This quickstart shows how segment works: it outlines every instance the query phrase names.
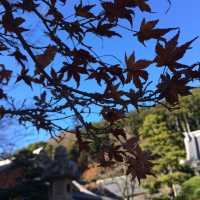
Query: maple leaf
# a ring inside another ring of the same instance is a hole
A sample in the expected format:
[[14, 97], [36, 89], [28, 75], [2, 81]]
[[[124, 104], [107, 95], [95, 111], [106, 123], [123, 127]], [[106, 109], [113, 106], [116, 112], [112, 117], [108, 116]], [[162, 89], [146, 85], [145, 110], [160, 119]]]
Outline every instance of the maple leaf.
[[0, 83], [3, 84], [7, 84], [11, 77], [12, 73], [12, 71], [10, 70], [5, 69], [5, 66], [1, 64], [0, 67]]
[[124, 160], [124, 158], [122, 154], [121, 153], [121, 152], [114, 151], [113, 155], [114, 159], [118, 162], [123, 162]]
[[155, 175], [152, 172], [152, 167], [153, 165], [150, 159], [151, 159], [150, 154], [144, 151], [143, 151], [139, 148], [137, 148], [136, 152], [134, 157], [130, 156], [128, 157], [127, 161], [127, 165], [128, 165], [126, 173], [127, 175], [131, 174], [133, 181], [136, 177], [138, 180], [140, 184], [141, 179], [143, 179], [147, 177], [147, 175]]
[[118, 18], [125, 19], [127, 19], [132, 26], [133, 21], [132, 18], [133, 18], [132, 15], [134, 15], [134, 14], [133, 10], [127, 9], [124, 4], [120, 4], [117, 2], [113, 3], [109, 2], [104, 2], [101, 4], [105, 12], [105, 17], [108, 18], [108, 19], [111, 23], [119, 21], [118, 20]]
[[45, 108], [46, 106], [46, 100], [47, 94], [45, 90], [41, 95], [37, 96], [35, 96], [32, 98], [36, 101], [35, 104], [37, 106], [39, 106]]
[[119, 7], [136, 7], [137, 6], [136, 1], [130, 0], [114, 0], [114, 3]]
[[4, 51], [9, 49], [8, 48], [3, 42], [0, 42], [0, 51]]
[[141, 11], [151, 12], [151, 6], [150, 8], [149, 4], [146, 3], [146, 0], [138, 0], [134, 2], [137, 4]]
[[2, 119], [4, 117], [5, 113], [5, 108], [2, 106], [0, 106], [0, 118]]
[[138, 105], [139, 99], [142, 95], [143, 97], [143, 93], [139, 92], [135, 92], [135, 91], [131, 89], [130, 88], [129, 93], [125, 94], [127, 95], [127, 98], [128, 96], [130, 100], [135, 107], [137, 109], [138, 109]]
[[11, 54], [8, 55], [13, 56], [16, 58], [16, 60], [20, 62], [21, 61], [27, 61], [27, 57], [23, 54], [17, 49], [16, 51], [15, 51]]
[[14, 18], [10, 12], [5, 12], [5, 13], [2, 17], [2, 24], [5, 30], [5, 32], [14, 32], [20, 33], [22, 32], [27, 31], [29, 30], [22, 27], [19, 26], [25, 22], [25, 19], [21, 17], [18, 17]]
[[25, 19], [21, 17], [18, 17], [14, 19], [14, 24], [17, 26], [19, 26], [25, 22]]
[[[0, 99], [6, 99], [7, 97], [8, 96], [4, 93], [3, 89], [0, 88]], [[1, 117], [1, 112], [0, 114], [0, 119]]]
[[73, 78], [76, 82], [78, 88], [80, 84], [80, 75], [83, 74], [87, 74], [87, 71], [85, 67], [82, 67], [75, 64], [76, 63], [69, 64], [65, 62], [64, 61], [64, 66], [62, 68], [59, 72], [61, 74], [63, 74], [67, 72], [67, 77], [66, 81], [72, 80], [70, 79]]
[[148, 80], [148, 72], [144, 70], [146, 68], [151, 64], [154, 62], [147, 60], [141, 60], [135, 61], [135, 57], [134, 52], [128, 59], [125, 53], [125, 61], [127, 69], [126, 68], [127, 73], [127, 77], [126, 82], [128, 83], [132, 81], [133, 81], [135, 85], [137, 88], [141, 88], [142, 86], [141, 78], [146, 81]]
[[87, 64], [91, 62], [93, 63], [97, 62], [96, 61], [95, 57], [94, 57], [87, 51], [83, 49], [78, 49], [80, 50], [74, 49], [71, 53], [74, 58], [74, 62], [78, 65], [81, 65], [82, 64], [86, 66]]
[[17, 7], [23, 10], [24, 11], [32, 12], [30, 11], [32, 11], [39, 6], [39, 4], [35, 4], [34, 0], [23, 0], [22, 3], [20, 2], [15, 5]]
[[22, 80], [29, 86], [32, 88], [32, 79], [33, 81], [32, 76], [31, 78], [28, 74], [28, 69], [22, 68], [22, 69], [16, 80], [16, 83]]
[[54, 21], [53, 19], [51, 23], [52, 27], [53, 25], [57, 24], [57, 22], [61, 21], [63, 18], [63, 16], [61, 12], [60, 13], [56, 7], [51, 7], [46, 14], [46, 16], [50, 15], [54, 17]]
[[[38, 66], [44, 68], [46, 67], [52, 62], [57, 52], [57, 47], [55, 46], [49, 45], [42, 54], [38, 55], [35, 56], [37, 61], [40, 66]], [[38, 68], [38, 67], [37, 65], [36, 68], [36, 72]]]
[[104, 107], [101, 112], [101, 113], [104, 118], [104, 119], [112, 124], [120, 119], [124, 118], [124, 113], [122, 111], [112, 108], [111, 109], [107, 107]]
[[101, 73], [95, 70], [91, 70], [91, 72], [89, 76], [88, 75], [87, 80], [91, 79], [95, 79], [99, 85], [101, 85], [102, 75]]
[[95, 18], [95, 15], [89, 11], [95, 6], [95, 5], [96, 4], [83, 6], [82, 3], [82, 2], [77, 6], [75, 6], [76, 15], [79, 16], [87, 18]]
[[200, 70], [199, 69], [195, 69], [197, 70], [190, 68], [189, 68], [182, 70], [182, 71], [189, 80], [191, 77], [192, 81], [194, 79], [200, 78]]
[[57, 0], [50, 0], [52, 6], [55, 7]]
[[2, 18], [2, 24], [6, 31], [13, 32], [14, 32], [13, 22], [12, 21], [12, 17], [10, 13], [5, 13]]
[[112, 98], [117, 102], [121, 102], [121, 97], [123, 96], [124, 92], [120, 90], [119, 89], [120, 83], [116, 84], [117, 85], [114, 85], [108, 81], [107, 84], [104, 94], [105, 97], [108, 98]]
[[160, 20], [154, 20], [146, 22], [145, 19], [143, 19], [141, 24], [139, 32], [138, 31], [135, 35], [139, 38], [138, 39], [144, 46], [145, 44], [143, 43], [147, 40], [153, 39], [157, 39], [157, 40], [162, 38], [164, 35], [173, 30], [175, 30], [178, 28], [171, 28], [159, 29], [155, 29], [155, 27], [159, 21]]
[[55, 68], [51, 68], [51, 69], [50, 73], [52, 78], [56, 84], [60, 84], [60, 83], [64, 76], [64, 73], [58, 73], [53, 69]]
[[127, 140], [126, 141], [123, 145], [123, 146], [126, 150], [130, 152], [134, 152], [135, 151], [135, 147], [136, 149], [138, 145], [138, 139], [136, 137], [132, 137]]
[[152, 174], [151, 170], [152, 168], [151, 158], [149, 154], [141, 149], [138, 143], [138, 138], [134, 137], [130, 137], [123, 145], [124, 149], [125, 149], [130, 153], [127, 155], [126, 162], [128, 166], [127, 168], [126, 175], [131, 174], [133, 179], [137, 177], [138, 181], [139, 181], [144, 178], [146, 178], [146, 175], [148, 175]]
[[129, 7], [133, 8], [138, 7], [143, 13], [143, 11], [150, 12], [151, 12], [151, 8], [149, 4], [145, 1], [147, 0], [114, 0], [115, 3], [120, 7]]
[[116, 145], [116, 146], [113, 144], [110, 145], [105, 147], [103, 147], [103, 149], [104, 157], [105, 161], [110, 161], [114, 160], [118, 162], [123, 162], [124, 160], [124, 152], [118, 149], [122, 148], [121, 147], [121, 145]]
[[118, 140], [120, 135], [121, 136], [125, 139], [127, 139], [126, 135], [126, 131], [125, 133], [124, 129], [120, 128], [114, 128], [109, 131], [112, 133]]
[[74, 37], [80, 42], [82, 41], [84, 36], [85, 32], [82, 28], [79, 22], [77, 21], [73, 22], [69, 22], [71, 23], [66, 22], [64, 27], [62, 28], [67, 31], [67, 33], [71, 36], [69, 37]]
[[175, 71], [178, 67], [186, 67], [188, 66], [178, 63], [177, 61], [183, 57], [185, 53], [189, 48], [192, 43], [197, 39], [197, 37], [187, 42], [182, 45], [177, 47], [178, 40], [179, 36], [180, 33], [178, 32], [175, 36], [163, 45], [158, 40], [155, 50], [157, 54], [157, 55], [154, 60], [157, 64], [158, 67], [165, 66], [167, 66], [171, 71]]
[[191, 94], [190, 89], [193, 88], [187, 85], [189, 81], [188, 79], [182, 78], [180, 73], [178, 73], [170, 77], [170, 75], [169, 74], [163, 75], [161, 75], [161, 84], [160, 82], [157, 86], [158, 91], [160, 94], [160, 99], [161, 99], [165, 98], [167, 102], [173, 105], [179, 101], [179, 95], [181, 96], [185, 96]]
[[25, 19], [21, 17], [19, 17], [13, 18], [10, 12], [7, 12], [3, 15], [2, 20], [2, 24], [5, 29], [6, 33], [7, 31], [10, 32], [21, 32], [19, 33], [26, 31], [27, 31], [29, 30], [19, 26], [26, 21], [25, 20]]
[[87, 79], [95, 79], [99, 85], [101, 85], [101, 81], [104, 80], [105, 82], [109, 81], [111, 77], [110, 76], [108, 73], [109, 72], [109, 68], [105, 67], [99, 67], [95, 70], [90, 70], [90, 74]]
[[113, 65], [111, 66], [107, 69], [109, 73], [115, 77], [117, 77], [115, 76], [119, 77], [120, 81], [121, 79], [122, 84], [124, 84], [125, 80], [123, 73], [123, 71], [121, 67], [117, 64], [118, 65]]
[[114, 26], [115, 28], [115, 25], [111, 24], [107, 23], [109, 24], [103, 24], [99, 23], [97, 26], [97, 27], [90, 28], [86, 31], [88, 32], [92, 32], [98, 35], [103, 36], [110, 37], [108, 38], [115, 36], [121, 37], [121, 35], [120, 34], [116, 32], [111, 30]]

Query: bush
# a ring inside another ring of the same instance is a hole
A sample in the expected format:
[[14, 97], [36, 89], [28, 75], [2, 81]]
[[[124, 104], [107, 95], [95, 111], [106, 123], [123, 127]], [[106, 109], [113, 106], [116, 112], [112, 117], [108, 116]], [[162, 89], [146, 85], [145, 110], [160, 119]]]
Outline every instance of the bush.
[[180, 195], [177, 198], [177, 200], [198, 200], [200, 197], [200, 178], [199, 176], [195, 176], [191, 178], [190, 179], [183, 183], [182, 187], [182, 191]]
[[170, 200], [168, 196], [164, 195], [162, 195], [158, 197], [153, 197], [152, 200]]

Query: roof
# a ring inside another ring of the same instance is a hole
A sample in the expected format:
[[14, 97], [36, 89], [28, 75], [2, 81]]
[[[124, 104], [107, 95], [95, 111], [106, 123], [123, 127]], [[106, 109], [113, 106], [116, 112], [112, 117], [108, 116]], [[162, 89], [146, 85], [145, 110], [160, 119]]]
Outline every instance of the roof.
[[6, 165], [10, 164], [12, 161], [9, 159], [5, 159], [7, 160], [1, 160], [0, 163], [0, 167]]
[[103, 193], [98, 192], [97, 190], [93, 191], [89, 190], [84, 186], [86, 185], [82, 185], [78, 182], [74, 180], [73, 182], [72, 180], [73, 187], [74, 185], [77, 190], [75, 190], [72, 194], [74, 200], [91, 200], [89, 199], [94, 200], [92, 199], [97, 200], [121, 200], [121, 198], [112, 193], [108, 191]]
[[0, 161], [0, 172], [4, 170], [9, 168], [11, 166], [12, 160], [8, 159]]
[[90, 185], [88, 185], [88, 189], [95, 193], [102, 195], [105, 194], [105, 195], [109, 195], [108, 193], [113, 194], [115, 195], [115, 199], [119, 199], [124, 196], [123, 195], [124, 190], [126, 190], [126, 192], [132, 196], [132, 195], [137, 196], [135, 195], [140, 195], [146, 193], [146, 191], [142, 188], [139, 186], [138, 182], [135, 182], [131, 181], [131, 177], [123, 176], [119, 176], [117, 177], [107, 178], [105, 179], [97, 180], [95, 186], [93, 183], [90, 188]]
[[196, 130], [194, 131], [189, 132], [185, 132], [182, 134], [186, 135], [195, 136], [196, 137], [200, 136], [200, 130]]
[[100, 197], [89, 194], [82, 192], [73, 192], [72, 194], [72, 198], [75, 200], [102, 200], [102, 198], [100, 198]]
[[73, 192], [72, 197], [74, 200], [117, 200], [117, 199], [105, 196], [95, 196], [87, 194], [83, 192]]
[[40, 147], [38, 148], [34, 150], [33, 149], [33, 154], [37, 154], [36, 155], [40, 153], [43, 149], [43, 147]]

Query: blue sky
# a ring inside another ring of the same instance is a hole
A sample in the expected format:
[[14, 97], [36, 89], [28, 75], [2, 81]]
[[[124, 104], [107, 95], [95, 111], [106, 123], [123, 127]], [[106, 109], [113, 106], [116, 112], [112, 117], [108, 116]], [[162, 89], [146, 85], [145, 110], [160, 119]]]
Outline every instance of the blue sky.
[[[188, 1], [184, 0], [172, 0], [172, 4], [167, 14], [165, 12], [169, 6], [167, 0], [150, 0], [153, 10], [156, 14], [146, 14], [138, 12], [137, 11], [134, 23], [135, 28], [137, 31], [141, 21], [144, 16], [148, 19], [160, 19], [158, 27], [180, 27], [181, 31], [180, 43], [182, 43], [192, 39], [197, 36], [200, 36], [200, 14], [199, 10], [200, 6], [200, 0], [192, 0]], [[152, 42], [147, 43], [147, 49], [139, 43], [132, 37], [131, 33], [129, 33], [122, 31], [124, 35], [123, 39], [115, 38], [111, 40], [107, 39], [103, 41], [100, 39], [94, 39], [94, 37], [88, 38], [88, 42], [94, 46], [95, 46], [96, 50], [101, 55], [108, 55], [113, 54], [121, 60], [124, 60], [125, 51], [128, 55], [135, 51], [136, 53], [136, 58], [153, 58], [152, 47]], [[21, 130], [25, 135], [30, 134], [31, 136], [24, 138], [24, 140], [19, 141], [17, 145], [19, 147], [23, 146], [28, 143], [41, 140], [46, 140], [48, 136], [44, 132], [39, 135], [31, 128], [21, 128]], [[199, 60], [200, 60], [200, 38], [193, 43], [193, 47], [186, 55], [183, 60], [186, 63], [190, 64]], [[15, 93], [16, 91], [19, 98], [24, 97], [24, 98], [29, 97], [31, 92], [33, 95], [33, 91], [29, 88], [25, 90], [20, 86], [16, 86]], [[88, 90], [94, 90], [98, 87], [93, 84], [83, 83], [82, 88]], [[159, 73], [153, 69], [149, 71], [153, 79], [157, 79]], [[92, 115], [87, 119], [95, 121], [99, 120], [99, 115]], [[8, 63], [14, 67], [16, 64], [9, 60], [5, 60], [1, 62]], [[71, 5], [77, 1], [69, 0], [68, 1]], [[94, 3], [96, 1], [88, 0], [89, 3]], [[199, 83], [195, 83], [196, 86], [199, 86]], [[106, 59], [110, 59], [110, 57], [105, 57]], [[126, 21], [121, 24], [125, 25]], [[41, 89], [37, 89], [38, 91]]]

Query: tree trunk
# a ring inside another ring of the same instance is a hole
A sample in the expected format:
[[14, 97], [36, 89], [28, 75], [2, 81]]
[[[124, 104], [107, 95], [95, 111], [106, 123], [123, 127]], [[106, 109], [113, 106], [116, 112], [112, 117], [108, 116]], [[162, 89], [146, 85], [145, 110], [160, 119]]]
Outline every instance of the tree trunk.
[[169, 183], [168, 186], [170, 190], [169, 194], [170, 200], [174, 200], [176, 196], [176, 193], [173, 183]]

